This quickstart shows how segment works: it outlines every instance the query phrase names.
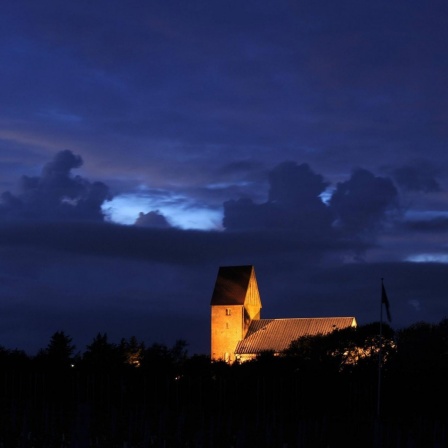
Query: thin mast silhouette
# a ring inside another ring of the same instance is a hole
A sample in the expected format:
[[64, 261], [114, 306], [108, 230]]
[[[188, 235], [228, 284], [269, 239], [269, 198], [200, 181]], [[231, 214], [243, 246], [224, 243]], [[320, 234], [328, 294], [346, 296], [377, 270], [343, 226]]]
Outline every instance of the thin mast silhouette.
[[381, 390], [381, 379], [382, 365], [383, 333], [383, 304], [386, 308], [387, 318], [390, 323], [392, 320], [389, 307], [389, 301], [385, 289], [384, 284], [384, 280], [385, 279], [381, 278], [381, 289], [380, 312], [380, 320], [379, 339], [378, 362], [378, 379], [377, 402], [377, 416], [380, 416]]
[[381, 278], [381, 289], [380, 312], [379, 336], [378, 366], [378, 373], [377, 396], [377, 417], [380, 417], [381, 391], [381, 380], [382, 358], [382, 332], [383, 310], [383, 295], [384, 287], [383, 278]]

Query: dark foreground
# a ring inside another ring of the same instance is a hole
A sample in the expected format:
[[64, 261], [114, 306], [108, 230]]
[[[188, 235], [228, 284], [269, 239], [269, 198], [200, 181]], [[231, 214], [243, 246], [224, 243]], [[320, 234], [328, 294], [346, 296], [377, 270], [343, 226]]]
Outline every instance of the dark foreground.
[[247, 365], [232, 369], [219, 364], [213, 365], [201, 361], [204, 366], [178, 376], [166, 377], [135, 369], [112, 372], [91, 372], [72, 370], [42, 372], [18, 372], [3, 370], [0, 375], [0, 446], [9, 448], [116, 447], [214, 447], [377, 447], [448, 447], [448, 414], [445, 407], [446, 387], [440, 389], [435, 380], [426, 384], [413, 383], [420, 378], [405, 377], [384, 379], [382, 390], [382, 412], [379, 420], [376, 415], [377, 385], [375, 376], [354, 374], [328, 375], [286, 371], [274, 363], [262, 369]]
[[73, 357], [71, 340], [60, 331], [54, 334], [47, 349], [31, 359], [19, 351], [0, 350], [0, 448], [145, 448], [150, 447], [231, 448], [328, 448], [332, 447], [359, 448], [396, 447], [415, 448], [448, 448], [448, 321], [444, 319], [438, 325], [421, 323], [395, 333], [387, 327], [385, 336], [378, 338], [376, 324], [333, 332], [325, 336], [304, 337], [292, 342], [289, 348], [278, 356], [263, 352], [253, 361], [230, 366], [222, 362], [211, 362], [207, 356], [187, 356], [184, 342], [180, 341], [171, 348], [155, 344], [147, 349], [134, 338], [116, 345], [108, 342], [106, 335], [98, 335], [82, 356]]

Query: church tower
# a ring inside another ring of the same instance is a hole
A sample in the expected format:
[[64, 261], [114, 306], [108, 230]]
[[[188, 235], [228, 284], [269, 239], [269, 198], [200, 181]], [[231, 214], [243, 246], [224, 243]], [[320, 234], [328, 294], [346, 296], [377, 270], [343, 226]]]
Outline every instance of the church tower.
[[262, 307], [260, 296], [253, 266], [232, 266], [220, 267], [214, 289], [211, 302], [211, 360], [224, 360], [230, 363], [235, 361], [235, 350], [237, 343], [245, 337], [251, 321], [260, 319], [260, 312]]

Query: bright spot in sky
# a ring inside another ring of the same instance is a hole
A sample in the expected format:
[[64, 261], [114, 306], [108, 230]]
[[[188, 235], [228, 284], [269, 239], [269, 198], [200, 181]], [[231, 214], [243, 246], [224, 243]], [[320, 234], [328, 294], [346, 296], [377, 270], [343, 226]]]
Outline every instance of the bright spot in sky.
[[333, 186], [331, 185], [325, 189], [319, 196], [323, 203], [327, 205], [329, 205], [329, 201], [330, 201], [333, 194], [336, 188]]
[[141, 212], [146, 213], [156, 210], [163, 214], [171, 225], [182, 229], [211, 230], [222, 230], [222, 211], [208, 208], [199, 205], [187, 198], [182, 196], [164, 195], [160, 194], [152, 195], [145, 195], [145, 193], [138, 194], [126, 194], [118, 196], [103, 205], [103, 211], [111, 222], [128, 225], [133, 225]]
[[423, 263], [433, 262], [434, 263], [448, 263], [448, 253], [447, 255], [443, 254], [417, 254], [419, 255], [414, 255], [407, 257], [406, 261], [412, 262]]

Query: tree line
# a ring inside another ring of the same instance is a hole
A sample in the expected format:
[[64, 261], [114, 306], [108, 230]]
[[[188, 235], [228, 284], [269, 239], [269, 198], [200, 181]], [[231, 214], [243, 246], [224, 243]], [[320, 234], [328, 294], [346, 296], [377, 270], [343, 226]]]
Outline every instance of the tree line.
[[[169, 346], [155, 343], [148, 345], [134, 337], [112, 344], [106, 334], [98, 333], [83, 353], [77, 352], [71, 337], [61, 331], [53, 333], [47, 346], [32, 357], [20, 350], [0, 349], [0, 446], [41, 447], [173, 447], [281, 447], [310, 446], [315, 447], [448, 446], [448, 409], [445, 404], [448, 397], [448, 318], [436, 324], [421, 322], [396, 331], [385, 323], [380, 339], [378, 323], [335, 331], [331, 334], [304, 337], [292, 342], [282, 354], [263, 352], [250, 361], [229, 365], [222, 361], [212, 362], [207, 354], [189, 355], [187, 341], [180, 340]], [[381, 392], [377, 388], [381, 374]]]
[[22, 368], [42, 370], [49, 369], [92, 369], [107, 370], [125, 368], [145, 368], [149, 365], [180, 365], [188, 358], [187, 349], [187, 342], [183, 340], [177, 340], [172, 347], [157, 343], [147, 346], [144, 341], [139, 341], [134, 335], [128, 339], [122, 338], [118, 344], [110, 341], [106, 333], [98, 333], [88, 345], [83, 353], [77, 351], [71, 337], [63, 331], [56, 331], [50, 338], [47, 347], [40, 349], [35, 356], [30, 356], [22, 349], [10, 349], [0, 346], [0, 367], [18, 369]]
[[[250, 361], [251, 365], [264, 365], [268, 359], [277, 366], [288, 365], [294, 369], [304, 371], [349, 372], [375, 370], [378, 364], [380, 353], [383, 369], [387, 371], [403, 367], [409, 372], [421, 374], [445, 369], [448, 362], [448, 319], [442, 319], [438, 324], [419, 322], [396, 331], [387, 324], [383, 324], [382, 339], [379, 335], [379, 322], [335, 331], [325, 335], [304, 336], [292, 342], [286, 350], [279, 354], [264, 352], [260, 353]], [[149, 345], [133, 336], [128, 339], [122, 338], [119, 343], [111, 342], [106, 333], [98, 333], [83, 352], [77, 352], [71, 337], [63, 331], [57, 331], [51, 336], [47, 346], [39, 350], [35, 356], [29, 356], [23, 349], [8, 349], [0, 345], [0, 367], [5, 368], [37, 367], [89, 369], [140, 368], [153, 368], [157, 365], [175, 365], [179, 368], [189, 362], [208, 359], [208, 355], [188, 355], [188, 341], [178, 339], [172, 347], [157, 342]], [[234, 370], [240, 366], [238, 362], [233, 366]]]

